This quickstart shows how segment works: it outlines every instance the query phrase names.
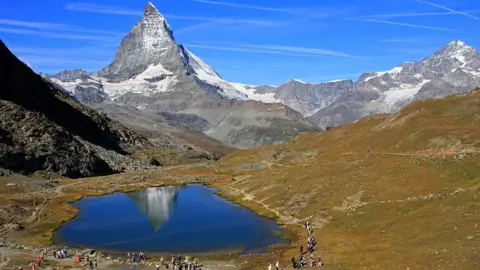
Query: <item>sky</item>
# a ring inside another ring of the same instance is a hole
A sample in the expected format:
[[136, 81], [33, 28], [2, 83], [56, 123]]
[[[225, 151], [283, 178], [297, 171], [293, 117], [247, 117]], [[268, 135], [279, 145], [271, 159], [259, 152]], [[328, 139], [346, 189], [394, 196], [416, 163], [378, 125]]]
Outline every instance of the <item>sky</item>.
[[[175, 39], [210, 65], [226, 80], [254, 85], [279, 85], [294, 78], [309, 82], [321, 82], [342, 79], [357, 79], [361, 73], [388, 70], [406, 61], [417, 61], [431, 54], [453, 40], [461, 40], [471, 46], [480, 48], [480, 1], [475, 0], [271, 0], [151, 0], [168, 21], [174, 32]], [[143, 9], [148, 1], [130, 0], [50, 0], [46, 1], [28, 0], [1, 0], [0, 5], [0, 37], [13, 52], [37, 72], [54, 73], [67, 69], [81, 68], [90, 71], [99, 70], [111, 62], [122, 39], [142, 16]]]

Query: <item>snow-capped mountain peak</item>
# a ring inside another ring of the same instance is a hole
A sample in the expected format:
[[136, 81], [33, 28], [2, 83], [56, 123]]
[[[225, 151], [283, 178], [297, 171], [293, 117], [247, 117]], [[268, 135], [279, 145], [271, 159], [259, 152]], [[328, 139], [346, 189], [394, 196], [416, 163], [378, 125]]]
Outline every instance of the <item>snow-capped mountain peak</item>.
[[99, 77], [104, 77], [113, 82], [119, 82], [133, 78], [146, 70], [149, 66], [161, 64], [168, 70], [172, 72], [179, 69], [183, 62], [178, 55], [179, 53], [171, 28], [166, 20], [155, 7], [153, 4], [149, 3], [145, 7], [143, 16], [122, 41], [120, 46], [117, 51], [113, 63], [98, 72]]
[[457, 40], [451, 42], [442, 48], [433, 55], [430, 59], [440, 59], [445, 62], [449, 59], [455, 61], [458, 67], [465, 68], [478, 68], [478, 60], [480, 60], [479, 55], [477, 50], [461, 41]]

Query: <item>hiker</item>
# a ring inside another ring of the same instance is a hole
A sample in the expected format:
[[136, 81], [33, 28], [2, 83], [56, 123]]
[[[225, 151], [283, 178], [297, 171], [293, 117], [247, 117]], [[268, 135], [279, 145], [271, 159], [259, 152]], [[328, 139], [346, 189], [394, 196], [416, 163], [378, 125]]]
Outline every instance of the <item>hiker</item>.
[[172, 266], [175, 262], [175, 255], [172, 255], [172, 260], [171, 258]]
[[303, 254], [304, 250], [304, 248], [302, 244], [300, 247], [300, 253]]
[[96, 259], [94, 262], [94, 266], [96, 269], [98, 265]]
[[300, 265], [301, 266], [307, 265], [306, 264], [306, 263], [304, 259], [304, 258], [303, 254], [302, 257], [301, 255], [299, 259]]
[[89, 265], [90, 269], [93, 269], [94, 268], [93, 261], [89, 261]]
[[41, 262], [41, 258], [39, 255], [36, 259], [36, 263], [40, 266]]
[[199, 258], [195, 258], [194, 261], [194, 268], [193, 266], [194, 270], [195, 270], [199, 267], [198, 262], [199, 264], [198, 259]]
[[269, 264], [268, 269], [268, 270], [272, 270], [272, 264]]
[[276, 270], [280, 270], [280, 265], [278, 260], [275, 265], [276, 269]]
[[79, 256], [76, 256], [75, 258], [75, 262], [80, 263], [81, 260]]
[[36, 265], [35, 262], [32, 261], [30, 265], [32, 270], [35, 270], [36, 269]]
[[163, 266], [164, 264], [164, 259], [162, 256], [160, 260], [160, 265]]
[[156, 266], [156, 270], [160, 270], [160, 265], [158, 263], [154, 266]]
[[127, 262], [130, 262], [131, 260], [131, 254], [129, 253], [127, 253]]
[[46, 252], [46, 250], [44, 249], [42, 249], [40, 254], [41, 260], [45, 260]]

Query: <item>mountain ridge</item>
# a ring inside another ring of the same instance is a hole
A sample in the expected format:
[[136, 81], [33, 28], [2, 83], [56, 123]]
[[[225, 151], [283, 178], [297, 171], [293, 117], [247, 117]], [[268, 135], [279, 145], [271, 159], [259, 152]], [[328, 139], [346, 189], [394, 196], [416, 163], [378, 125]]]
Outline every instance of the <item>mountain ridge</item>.
[[[0, 55], [2, 59], [0, 66], [0, 80], [1, 84], [0, 99], [1, 103], [0, 126], [0, 163], [2, 168], [18, 172], [32, 173], [36, 171], [43, 170], [58, 172], [63, 175], [75, 178], [110, 173], [116, 170], [115, 165], [124, 162], [138, 166], [127, 154], [137, 149], [152, 147], [151, 143], [144, 137], [124, 127], [119, 123], [108, 118], [104, 115], [78, 102], [54, 84], [34, 72], [26, 65], [13, 55], [0, 39]], [[118, 162], [106, 157], [114, 156]]]
[[[303, 131], [317, 129], [300, 115], [293, 114], [287, 109], [279, 110], [275, 109], [286, 105], [280, 104], [249, 103], [247, 95], [225, 80], [212, 68], [182, 45], [176, 43], [171, 29], [165, 19], [150, 2], [145, 8], [143, 16], [123, 39], [111, 64], [92, 74], [78, 71], [64, 72], [47, 77], [82, 102], [95, 104], [113, 102], [156, 113], [193, 114], [207, 121], [208, 125], [200, 130], [204, 133], [231, 146], [243, 148], [262, 145], [268, 143], [284, 143]], [[244, 140], [241, 135], [249, 132], [254, 132]], [[248, 102], [247, 107], [239, 103]]]

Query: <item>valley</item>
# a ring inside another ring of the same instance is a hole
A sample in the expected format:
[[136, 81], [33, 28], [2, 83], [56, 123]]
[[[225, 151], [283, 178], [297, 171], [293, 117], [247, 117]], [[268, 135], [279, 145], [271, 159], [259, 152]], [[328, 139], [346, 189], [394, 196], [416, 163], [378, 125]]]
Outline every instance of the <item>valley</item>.
[[3, 236], [8, 240], [27, 245], [48, 244], [55, 229], [63, 222], [75, 216], [76, 210], [66, 203], [85, 196], [107, 194], [117, 191], [141, 190], [145, 187], [202, 183], [217, 187], [222, 196], [256, 211], [260, 215], [273, 218], [287, 231], [292, 244], [263, 255], [242, 256], [234, 260], [237, 266], [250, 269], [262, 268], [266, 262], [279, 259], [284, 266], [296, 253], [305, 236], [303, 221], [308, 220], [314, 229], [313, 234], [319, 243], [317, 252], [329, 266], [344, 269], [371, 267], [401, 269], [412, 267], [430, 268], [437, 267], [470, 269], [475, 268], [476, 247], [478, 242], [478, 191], [479, 187], [478, 168], [478, 109], [480, 105], [480, 96], [478, 90], [468, 94], [441, 99], [416, 102], [394, 115], [380, 115], [363, 118], [356, 123], [342, 126], [324, 132], [302, 134], [288, 144], [237, 151], [216, 162], [163, 168], [142, 172], [135, 172], [85, 179], [81, 181], [64, 179], [50, 187], [39, 188], [30, 180], [23, 180], [13, 187], [4, 186], [2, 192], [2, 213], [16, 213], [4, 221], [20, 223], [32, 214], [40, 198], [49, 198], [46, 203], [40, 206], [32, 220], [24, 225], [26, 230], [10, 231]]

